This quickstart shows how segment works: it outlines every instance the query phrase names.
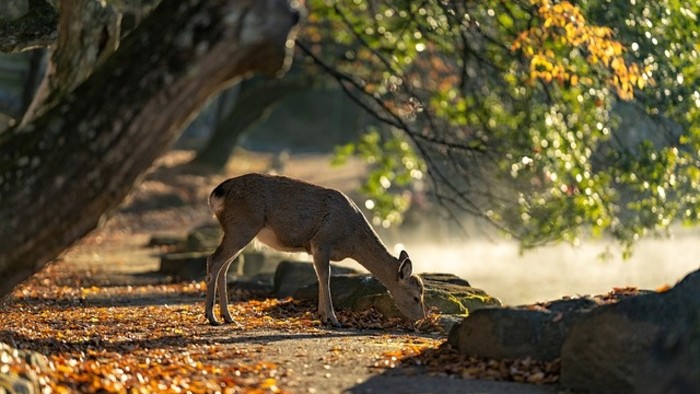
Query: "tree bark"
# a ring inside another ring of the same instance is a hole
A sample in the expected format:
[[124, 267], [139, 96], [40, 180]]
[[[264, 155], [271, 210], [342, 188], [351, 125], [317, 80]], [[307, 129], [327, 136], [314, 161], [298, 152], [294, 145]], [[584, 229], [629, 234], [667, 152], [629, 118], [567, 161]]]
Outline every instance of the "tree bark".
[[117, 207], [136, 181], [179, 134], [182, 128], [209, 98], [237, 80], [254, 72], [276, 73], [288, 62], [289, 35], [298, 19], [298, 13], [284, 0], [189, 0], [165, 0], [121, 44], [118, 50], [82, 84], [47, 112], [27, 125], [0, 134], [0, 296], [8, 294], [17, 284], [31, 275], [73, 243], [96, 227], [105, 214]]
[[122, 14], [116, 6], [95, 0], [62, 0], [59, 5], [58, 39], [51, 51], [51, 55], [44, 78], [21, 120], [20, 125], [24, 125], [53, 106], [64, 96], [85, 80], [95, 69], [117, 49], [121, 37], [121, 22]]
[[31, 0], [27, 3], [29, 8], [27, 13], [21, 17], [13, 20], [0, 21], [0, 52], [10, 53], [19, 52], [36, 48], [42, 48], [50, 45], [56, 40], [56, 30], [58, 15], [55, 9], [48, 3], [44, 0]]
[[284, 78], [286, 79], [274, 79], [263, 81], [248, 80], [241, 83], [241, 89], [233, 107], [217, 125], [215, 131], [205, 147], [196, 156], [192, 164], [209, 168], [215, 171], [223, 169], [228, 161], [230, 156], [243, 134], [255, 124], [265, 118], [275, 104], [289, 94], [303, 89], [309, 86], [308, 82], [297, 79]]

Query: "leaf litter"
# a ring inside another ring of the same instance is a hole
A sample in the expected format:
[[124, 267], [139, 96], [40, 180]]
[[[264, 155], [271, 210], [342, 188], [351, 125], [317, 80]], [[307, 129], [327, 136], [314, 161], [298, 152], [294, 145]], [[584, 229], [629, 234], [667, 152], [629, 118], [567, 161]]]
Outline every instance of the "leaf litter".
[[[72, 393], [148, 393], [152, 392], [193, 393], [286, 393], [295, 391], [292, 375], [299, 373], [277, 363], [264, 360], [266, 350], [264, 344], [257, 348], [225, 340], [238, 332], [260, 330], [321, 335], [328, 332], [316, 318], [314, 304], [289, 298], [277, 299], [239, 289], [233, 292], [230, 309], [238, 324], [216, 327], [206, 324], [203, 315], [205, 282], [103, 286], [90, 279], [90, 274], [59, 260], [16, 289], [13, 294], [0, 304], [0, 342], [46, 355], [48, 363], [43, 367], [31, 364], [21, 357], [0, 356], [0, 371], [21, 376], [37, 375], [43, 392]], [[344, 329], [379, 331], [369, 334], [362, 340], [388, 350], [366, 355], [368, 371], [392, 370], [399, 373], [515, 381], [541, 384], [557, 382], [559, 374], [559, 362], [542, 363], [530, 359], [497, 361], [461, 355], [447, 344], [436, 313], [415, 324], [396, 318], [386, 318], [374, 309], [359, 312], [337, 311], [338, 319]], [[344, 358], [353, 358], [342, 346], [334, 346], [323, 359], [326, 378], [332, 377], [332, 365]], [[288, 354], [288, 358], [299, 358], [302, 364], [304, 354]]]

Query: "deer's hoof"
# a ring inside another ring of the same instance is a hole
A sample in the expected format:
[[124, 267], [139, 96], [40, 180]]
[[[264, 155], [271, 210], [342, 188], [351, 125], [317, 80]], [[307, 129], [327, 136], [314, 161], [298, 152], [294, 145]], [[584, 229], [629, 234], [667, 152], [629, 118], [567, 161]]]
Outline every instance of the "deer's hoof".
[[335, 327], [340, 329], [341, 325], [337, 319], [338, 318], [332, 317], [322, 317], [321, 320], [322, 324], [326, 326]]

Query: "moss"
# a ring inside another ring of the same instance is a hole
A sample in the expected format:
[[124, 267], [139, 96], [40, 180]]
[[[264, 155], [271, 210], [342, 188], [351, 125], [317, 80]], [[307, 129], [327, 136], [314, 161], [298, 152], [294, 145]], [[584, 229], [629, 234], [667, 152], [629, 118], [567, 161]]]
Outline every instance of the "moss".
[[[428, 274], [423, 277], [426, 288], [425, 295], [425, 303], [428, 308], [437, 309], [440, 314], [465, 316], [474, 310], [501, 305], [500, 301], [482, 290], [470, 287], [467, 282], [453, 275], [443, 274]], [[333, 302], [335, 307], [341, 309], [345, 308], [360, 311], [373, 307], [386, 316], [401, 316], [392, 298], [379, 281], [366, 274], [348, 275], [332, 276], [331, 282]], [[317, 283], [296, 292], [295, 297], [303, 299], [315, 299], [318, 290]]]
[[499, 300], [489, 295], [478, 289], [473, 289], [473, 291], [465, 291], [454, 293], [438, 290], [428, 290], [426, 296], [426, 305], [429, 307], [436, 307], [444, 314], [467, 314], [475, 310], [493, 306], [498, 306], [501, 304]]
[[425, 303], [428, 308], [436, 308], [443, 314], [468, 314], [468, 309], [463, 304], [461, 299], [449, 293], [441, 291], [432, 291], [428, 290], [425, 299]]

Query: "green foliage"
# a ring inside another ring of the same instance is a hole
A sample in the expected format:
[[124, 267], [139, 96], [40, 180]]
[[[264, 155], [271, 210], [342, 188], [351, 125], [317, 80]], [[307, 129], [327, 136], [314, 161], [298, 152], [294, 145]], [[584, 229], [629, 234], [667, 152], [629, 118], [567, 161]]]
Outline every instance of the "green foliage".
[[345, 164], [349, 157], [355, 155], [359, 156], [371, 167], [366, 182], [361, 186], [360, 190], [367, 198], [363, 205], [372, 212], [372, 220], [374, 224], [388, 227], [393, 224], [400, 223], [404, 212], [409, 208], [411, 197], [409, 186], [423, 178], [425, 164], [417, 155], [405, 138], [395, 133], [384, 139], [377, 129], [371, 128], [355, 143], [351, 143], [338, 147], [333, 162], [334, 166]]
[[700, 203], [698, 169], [700, 165], [700, 47], [700, 28], [698, 22], [700, 7], [697, 2], [686, 1], [630, 2], [584, 1], [580, 5], [597, 23], [614, 25], [619, 37], [626, 42], [632, 60], [653, 71], [654, 85], [634, 95], [639, 116], [654, 126], [649, 136], [626, 144], [616, 143], [606, 153], [606, 161], [600, 171], [609, 174], [613, 186], [623, 197], [618, 200], [618, 217], [610, 231], [626, 245], [630, 246], [641, 237], [648, 234], [661, 235], [668, 234], [670, 224], [681, 222], [686, 225], [697, 225], [700, 220]]
[[[664, 234], [672, 223], [697, 224], [700, 220], [700, 158], [699, 25], [700, 5], [693, 1], [663, 0], [658, 2], [586, 0], [573, 4], [566, 1], [532, 0], [528, 2], [483, 1], [479, 2], [318, 0], [308, 2], [312, 15], [309, 29], [328, 44], [311, 46], [309, 53], [338, 79], [344, 89], [375, 116], [404, 133], [425, 163], [425, 172], [434, 182], [435, 200], [455, 215], [467, 212], [484, 217], [520, 240], [524, 249], [552, 241], [576, 242], [583, 233], [617, 238], [626, 248], [626, 254], [637, 239], [648, 234]], [[377, 154], [377, 141], [361, 141], [356, 148], [345, 147], [346, 153], [371, 151], [385, 173], [401, 159], [383, 159], [390, 151]], [[391, 190], [381, 187], [381, 174], [370, 177], [366, 191], [375, 194]], [[647, 130], [629, 121], [644, 118]]]

